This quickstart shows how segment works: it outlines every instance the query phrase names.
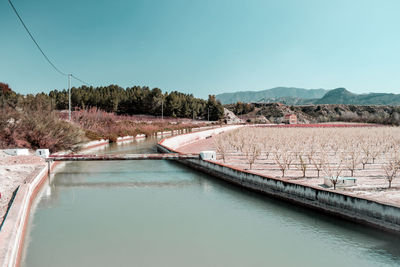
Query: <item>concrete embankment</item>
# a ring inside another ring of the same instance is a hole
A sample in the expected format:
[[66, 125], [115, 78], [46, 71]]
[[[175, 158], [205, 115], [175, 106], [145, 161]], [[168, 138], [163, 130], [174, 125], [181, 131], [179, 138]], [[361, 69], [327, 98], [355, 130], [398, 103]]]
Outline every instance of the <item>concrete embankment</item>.
[[[180, 162], [191, 167], [245, 188], [263, 193], [268, 195], [325, 212], [348, 219], [366, 224], [383, 229], [393, 231], [400, 233], [400, 207], [394, 206], [369, 199], [352, 196], [344, 193], [320, 187], [307, 186], [293, 182], [281, 180], [280, 179], [256, 174], [216, 162], [198, 159], [190, 159], [186, 160], [180, 160]], [[235, 128], [231, 126], [211, 130], [167, 138], [159, 142], [157, 146], [158, 150], [165, 153], [176, 152], [182, 146]]]
[[19, 261], [22, 250], [22, 243], [24, 236], [31, 206], [34, 199], [39, 191], [41, 186], [45, 181], [47, 177], [47, 167], [41, 167], [36, 169], [32, 175], [26, 179], [24, 184], [20, 185], [11, 206], [0, 233], [0, 266], [4, 267], [9, 266], [18, 266]]

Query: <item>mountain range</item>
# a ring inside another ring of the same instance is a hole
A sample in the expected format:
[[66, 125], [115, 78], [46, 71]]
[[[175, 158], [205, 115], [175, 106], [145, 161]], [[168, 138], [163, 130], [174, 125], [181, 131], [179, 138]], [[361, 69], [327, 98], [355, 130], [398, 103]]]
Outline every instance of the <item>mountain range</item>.
[[225, 93], [216, 95], [216, 98], [221, 101], [222, 104], [229, 104], [238, 102], [238, 101], [246, 103], [272, 103], [279, 102], [288, 105], [300, 105], [323, 104], [340, 104], [363, 105], [390, 105], [395, 106], [400, 105], [400, 94], [384, 93], [378, 93], [358, 94], [352, 93], [344, 88], [339, 88], [331, 90], [321, 89], [307, 89], [287, 87], [278, 87], [260, 91], [244, 91], [232, 93]]
[[246, 103], [255, 102], [280, 102], [278, 101], [273, 101], [276, 99], [289, 97], [295, 99], [318, 99], [324, 96], [329, 90], [321, 89], [307, 89], [288, 87], [275, 87], [275, 88], [259, 91], [242, 91], [231, 93], [225, 93], [216, 95], [216, 98], [221, 101], [222, 104], [230, 104], [238, 102], [238, 101]]

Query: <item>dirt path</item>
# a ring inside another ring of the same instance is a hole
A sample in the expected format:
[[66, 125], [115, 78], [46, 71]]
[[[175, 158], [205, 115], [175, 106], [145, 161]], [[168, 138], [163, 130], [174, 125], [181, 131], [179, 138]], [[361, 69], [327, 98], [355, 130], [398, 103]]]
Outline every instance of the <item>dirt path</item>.
[[215, 147], [213, 143], [213, 139], [211, 138], [207, 139], [204, 139], [178, 148], [177, 151], [183, 153], [200, 153], [201, 151], [210, 150], [215, 150]]

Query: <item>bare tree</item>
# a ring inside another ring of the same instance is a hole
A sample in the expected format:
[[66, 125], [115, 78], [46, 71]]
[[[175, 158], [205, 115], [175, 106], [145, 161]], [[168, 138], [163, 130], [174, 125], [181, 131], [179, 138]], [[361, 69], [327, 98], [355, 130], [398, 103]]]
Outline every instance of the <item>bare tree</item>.
[[320, 175], [320, 172], [323, 168], [326, 163], [327, 159], [327, 156], [325, 152], [321, 152], [319, 156], [320, 157], [315, 158], [315, 157], [312, 159], [314, 167], [317, 169], [317, 176], [319, 179]]
[[283, 154], [284, 161], [285, 161], [287, 165], [287, 169], [290, 169], [290, 166], [295, 158], [293, 153], [290, 153], [292, 152], [286, 150], [286, 153]]
[[308, 162], [310, 164], [311, 164], [314, 156], [316, 152], [315, 147], [312, 142], [309, 150], [307, 154]]
[[336, 186], [338, 182], [340, 176], [343, 170], [343, 163], [341, 159], [337, 164], [335, 163], [333, 163], [325, 164], [323, 169], [326, 175], [327, 175], [334, 187], [334, 190], [336, 190]]
[[372, 160], [372, 163], [375, 163], [375, 161], [381, 152], [381, 148], [377, 146], [376, 146], [372, 148], [370, 152]]
[[287, 165], [282, 156], [282, 154], [276, 151], [274, 154], [274, 159], [277, 164], [279, 167], [282, 173], [282, 177], [286, 176], [285, 175], [285, 171], [287, 167]]
[[367, 141], [364, 141], [364, 145], [363, 143], [361, 146], [363, 152], [361, 157], [361, 161], [363, 168], [364, 171], [365, 167], [365, 166], [368, 162], [371, 156], [371, 151], [370, 146], [367, 139]]
[[228, 149], [229, 149], [229, 144], [224, 138], [224, 136], [216, 136], [213, 141], [214, 143], [215, 149], [216, 147], [216, 152], [220, 155], [223, 160], [224, 164], [225, 163]]
[[357, 151], [353, 150], [350, 151], [350, 152], [343, 154], [343, 159], [348, 170], [350, 170], [352, 178], [354, 176], [354, 172], [360, 162], [359, 159], [359, 154]]
[[252, 167], [252, 166], [261, 153], [261, 149], [258, 143], [254, 143], [252, 142], [248, 144], [245, 147], [245, 154], [247, 161], [249, 164], [249, 168], [251, 171]]
[[387, 188], [391, 188], [392, 181], [394, 180], [399, 170], [400, 166], [399, 162], [399, 158], [397, 155], [397, 153], [391, 153], [389, 157], [388, 162], [382, 165], [382, 169], [384, 170], [385, 174], [385, 176], [389, 184], [389, 187]]
[[298, 160], [298, 164], [296, 165], [297, 169], [298, 169], [302, 172], [302, 176], [303, 178], [306, 177], [306, 171], [308, 166], [306, 161], [305, 159], [306, 157], [300, 153], [297, 156]]
[[268, 138], [263, 138], [263, 150], [265, 157], [265, 159], [268, 159], [269, 157], [270, 152], [271, 148], [269, 141], [268, 143]]

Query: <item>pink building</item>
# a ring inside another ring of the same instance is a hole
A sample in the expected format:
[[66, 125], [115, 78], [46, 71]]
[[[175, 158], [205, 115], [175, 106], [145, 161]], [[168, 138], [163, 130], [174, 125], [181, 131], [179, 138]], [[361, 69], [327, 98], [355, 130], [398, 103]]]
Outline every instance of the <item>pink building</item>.
[[284, 117], [284, 122], [288, 124], [297, 124], [297, 116], [294, 114], [286, 114]]

